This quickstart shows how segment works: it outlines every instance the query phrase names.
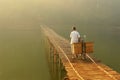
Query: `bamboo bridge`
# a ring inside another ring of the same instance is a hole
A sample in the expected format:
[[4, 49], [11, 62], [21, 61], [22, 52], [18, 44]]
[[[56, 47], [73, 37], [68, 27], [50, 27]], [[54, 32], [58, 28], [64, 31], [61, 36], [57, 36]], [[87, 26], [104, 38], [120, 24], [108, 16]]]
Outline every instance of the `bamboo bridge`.
[[[100, 62], [95, 62], [94, 58], [93, 60], [88, 54], [87, 57], [91, 60], [88, 62], [82, 60], [78, 60], [76, 59], [73, 63], [72, 58], [72, 56], [71, 49], [69, 41], [65, 39], [56, 33], [51, 29], [47, 27], [43, 26], [41, 26], [41, 28], [43, 32], [47, 38], [51, 48], [52, 54], [55, 55], [57, 54], [59, 57], [66, 71], [66, 76], [68, 77], [63, 79], [66, 80], [120, 80], [120, 74], [109, 67]], [[57, 57], [54, 57], [54, 60], [57, 60]]]

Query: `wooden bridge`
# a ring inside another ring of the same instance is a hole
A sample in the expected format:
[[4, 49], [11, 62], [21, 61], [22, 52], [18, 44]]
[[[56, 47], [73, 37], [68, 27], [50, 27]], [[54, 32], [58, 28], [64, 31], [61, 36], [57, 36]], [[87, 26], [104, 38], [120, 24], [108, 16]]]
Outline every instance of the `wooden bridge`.
[[47, 38], [51, 46], [54, 50], [52, 51], [54, 51], [54, 55], [57, 54], [58, 54], [60, 58], [63, 65], [64, 66], [67, 73], [66, 76], [67, 74], [67, 78], [64, 80], [120, 80], [120, 74], [117, 72], [113, 70], [109, 67], [99, 62], [95, 62], [88, 54], [87, 56], [91, 61], [86, 62], [86, 61], [81, 60], [77, 60], [77, 59], [73, 62], [71, 57], [72, 57], [71, 49], [69, 41], [65, 39], [57, 34], [51, 29], [47, 27], [43, 26], [41, 26], [41, 28], [43, 32]]

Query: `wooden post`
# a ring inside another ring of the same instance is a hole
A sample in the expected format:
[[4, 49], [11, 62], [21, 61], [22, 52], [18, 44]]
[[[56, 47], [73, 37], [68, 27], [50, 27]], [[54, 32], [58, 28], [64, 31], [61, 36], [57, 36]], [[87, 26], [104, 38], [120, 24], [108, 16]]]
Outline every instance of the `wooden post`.
[[53, 51], [52, 46], [53, 45], [50, 45], [50, 49], [49, 56], [49, 60], [51, 63], [52, 59], [51, 61], [52, 57], [51, 59], [52, 55], [52, 49]]
[[54, 48], [52, 44], [51, 46], [51, 50], [50, 54], [51, 62], [50, 60], [51, 64], [50, 63], [51, 66], [51, 72], [53, 80], [54, 78]]
[[59, 75], [58, 73], [59, 79], [60, 80], [61, 80], [61, 76], [62, 78], [61, 73], [62, 75], [61, 66], [61, 60], [59, 56], [59, 61], [58, 65], [59, 73], [58, 71]]
[[57, 74], [57, 76], [56, 76], [58, 80], [59, 80], [59, 54], [60, 53], [56, 54], [56, 64], [57, 70], [56, 68]]
[[56, 65], [57, 59], [57, 55], [56, 57], [57, 53], [57, 51], [58, 50], [54, 49], [54, 55], [53, 53], [54, 57], [54, 75], [56, 78], [57, 74], [57, 63]]

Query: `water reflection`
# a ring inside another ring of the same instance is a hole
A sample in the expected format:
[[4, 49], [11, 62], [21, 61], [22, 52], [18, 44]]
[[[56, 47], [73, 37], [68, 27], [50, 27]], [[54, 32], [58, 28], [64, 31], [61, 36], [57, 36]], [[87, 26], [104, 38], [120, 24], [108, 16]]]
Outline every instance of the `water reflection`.
[[0, 31], [0, 80], [50, 80], [50, 76], [49, 71], [47, 64], [47, 61], [44, 52], [44, 46], [40, 46], [43, 45], [44, 45], [42, 37], [40, 30], [35, 28], [33, 29], [26, 29], [22, 28], [22, 30], [19, 29], [15, 30], [15, 29]]

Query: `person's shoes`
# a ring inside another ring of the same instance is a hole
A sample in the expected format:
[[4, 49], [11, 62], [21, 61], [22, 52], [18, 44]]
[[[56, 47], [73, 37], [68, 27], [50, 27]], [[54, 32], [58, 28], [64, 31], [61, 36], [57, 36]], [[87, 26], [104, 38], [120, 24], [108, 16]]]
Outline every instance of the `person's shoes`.
[[72, 55], [72, 59], [75, 59], [74, 55], [73, 57]]
[[71, 60], [71, 63], [75, 63], [76, 62], [75, 58]]
[[83, 55], [79, 54], [80, 57]]
[[72, 57], [71, 62], [74, 63], [75, 63], [76, 58], [73, 56]]

